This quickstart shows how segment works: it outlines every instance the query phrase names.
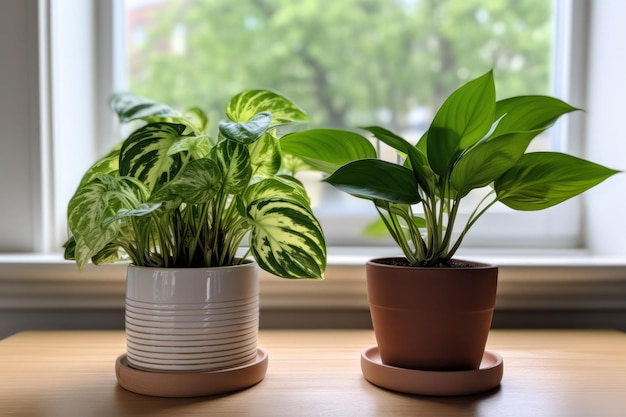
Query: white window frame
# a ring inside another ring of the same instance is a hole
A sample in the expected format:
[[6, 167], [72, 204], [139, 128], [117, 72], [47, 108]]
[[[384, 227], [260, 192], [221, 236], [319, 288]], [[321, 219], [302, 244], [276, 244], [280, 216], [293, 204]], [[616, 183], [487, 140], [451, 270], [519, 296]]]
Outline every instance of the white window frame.
[[[109, 117], [104, 115], [104, 99], [113, 88], [115, 76], [112, 69], [91, 53], [96, 48], [105, 48], [102, 40], [90, 34], [90, 42], [76, 42], [74, 61], [79, 55], [92, 80], [70, 83], [71, 88], [60, 91], [53, 84], [59, 80], [51, 68], [55, 63], [55, 40], [50, 23], [55, 17], [50, 7], [62, 4], [81, 12], [86, 22], [96, 23], [95, 16], [112, 15], [117, 3], [94, 0], [25, 0], [27, 27], [39, 27], [33, 37], [25, 40], [24, 51], [38, 51], [38, 56], [27, 59], [40, 69], [27, 75], [38, 90], [28, 94], [31, 112], [27, 122], [35, 124], [18, 138], [31, 142], [31, 162], [35, 172], [20, 185], [31, 191], [34, 208], [24, 207], [24, 214], [33, 225], [32, 242], [21, 254], [9, 253], [0, 254], [0, 310], [20, 308], [123, 308], [125, 265], [89, 266], [79, 273], [73, 263], [63, 261], [46, 230], [56, 217], [65, 213], [58, 184], [65, 181], [75, 184], [91, 161], [86, 157], [72, 159], [72, 166], [51, 167], [64, 161], [53, 150], [63, 135], [73, 133], [63, 122], [73, 121], [68, 116], [83, 117], [96, 127], [84, 127], [95, 137], [99, 131], [110, 138]], [[460, 252], [459, 256], [499, 264], [501, 268], [498, 308], [575, 309], [626, 309], [626, 222], [619, 209], [607, 216], [606, 206], [624, 205], [625, 199], [615, 195], [615, 189], [626, 190], [626, 181], [622, 173], [590, 192], [590, 198], [580, 199], [584, 206], [587, 246], [573, 250], [534, 251], [531, 246], [521, 250], [467, 249]], [[588, 21], [593, 30], [588, 38], [573, 40], [571, 47], [572, 59], [589, 65], [572, 66], [580, 73], [572, 73], [568, 83], [584, 81], [587, 87], [579, 98], [588, 110], [573, 128], [599, 139], [576, 150], [600, 163], [623, 169], [626, 141], [616, 143], [614, 134], [621, 129], [621, 107], [606, 96], [626, 96], [626, 86], [619, 82], [626, 67], [626, 59], [607, 46], [626, 35], [626, 28], [619, 19], [626, 11], [626, 4], [620, 1], [589, 2], [585, 0], [573, 0], [572, 31], [580, 37]], [[262, 274], [261, 296], [263, 308], [366, 308], [363, 265], [367, 259], [395, 254], [396, 248], [360, 248], [329, 249], [329, 267], [324, 282], [282, 280]], [[68, 110], [56, 107], [70, 94], [69, 90], [84, 103]], [[85, 145], [88, 153], [94, 157], [109, 145], [104, 141]], [[577, 52], [578, 45], [589, 45], [590, 53], [581, 48]], [[0, 97], [6, 103], [14, 98]], [[33, 243], [48, 239], [48, 243]], [[1, 182], [0, 190], [8, 184]]]
[[[574, 249], [583, 247], [582, 199], [575, 199], [555, 207], [539, 212], [520, 212], [509, 209], [501, 205], [496, 205], [477, 222], [465, 238], [463, 244], [463, 248], [485, 248], [495, 246], [513, 248], [536, 247], [555, 249]], [[315, 211], [325, 232], [327, 243], [332, 247], [367, 246], [395, 246], [391, 238], [384, 239], [366, 238], [362, 233], [366, 226], [379, 218], [371, 202], [356, 199], [331, 189], [331, 186], [312, 180], [314, 184], [310, 190], [317, 190], [311, 196], [315, 199], [325, 189], [340, 195], [337, 202], [324, 201]], [[572, 41], [574, 36], [585, 37], [584, 27], [577, 26], [575, 31], [572, 21], [583, 13], [581, 3], [565, 0], [555, 1], [556, 24], [557, 28], [553, 57], [555, 72], [559, 72], [559, 84], [554, 86], [553, 95], [581, 107], [583, 95], [578, 92], [584, 84], [584, 73], [577, 70], [584, 61], [584, 51], [575, 47]], [[566, 146], [571, 153], [580, 155], [582, 134], [579, 115], [568, 115], [551, 129], [555, 150], [563, 150]], [[117, 47], [118, 55], [114, 55], [117, 71], [124, 74], [124, 49]], [[457, 218], [457, 230], [468, 221], [469, 212], [461, 212]], [[563, 138], [567, 135], [567, 144]]]

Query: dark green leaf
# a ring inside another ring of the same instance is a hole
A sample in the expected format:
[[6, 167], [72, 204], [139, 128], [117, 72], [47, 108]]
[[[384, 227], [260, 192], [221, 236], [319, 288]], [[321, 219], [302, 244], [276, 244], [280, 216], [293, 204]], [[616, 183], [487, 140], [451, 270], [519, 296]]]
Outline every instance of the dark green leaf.
[[354, 196], [369, 199], [378, 199], [390, 202], [412, 204], [419, 202], [420, 198], [417, 189], [417, 183], [412, 171], [399, 165], [375, 159], [364, 159], [349, 163], [340, 168], [324, 181]]
[[297, 157], [313, 168], [329, 174], [333, 173], [339, 167], [349, 162], [359, 159], [376, 158], [376, 152], [372, 144], [365, 138], [353, 132], [340, 130], [326, 129], [313, 129], [289, 134], [280, 139], [280, 145], [283, 152]]
[[463, 154], [454, 166], [451, 177], [451, 184], [463, 197], [471, 190], [489, 185], [497, 178], [512, 167], [524, 153], [532, 140], [542, 129], [536, 131], [506, 134], [491, 140], [480, 143]]
[[618, 172], [603, 166], [565, 154], [552, 152], [537, 152], [523, 155], [512, 168], [495, 181], [494, 185], [499, 201], [514, 209], [527, 211], [544, 209], [556, 205], [587, 190], [603, 181]]
[[563, 114], [577, 110], [576, 108], [556, 98], [544, 96], [520, 96], [498, 101], [496, 105], [495, 118], [500, 120], [491, 137], [496, 137], [503, 134], [511, 132], [523, 132], [544, 129], [548, 127]]
[[488, 133], [494, 121], [495, 107], [495, 89], [492, 71], [463, 85], [448, 97], [436, 114], [428, 131], [427, 141], [428, 159], [433, 170], [441, 176], [447, 176], [460, 151], [474, 144]]
[[64, 259], [67, 260], [76, 260], [75, 254], [76, 246], [76, 241], [75, 239], [72, 235], [65, 243], [63, 246], [64, 248]]
[[370, 131], [373, 135], [384, 143], [390, 146], [403, 154], [407, 155], [416, 180], [422, 189], [428, 193], [431, 188], [430, 182], [433, 178], [434, 174], [430, 168], [428, 161], [424, 153], [411, 144], [403, 138], [384, 128], [375, 126], [371, 127], [364, 127], [363, 129]]

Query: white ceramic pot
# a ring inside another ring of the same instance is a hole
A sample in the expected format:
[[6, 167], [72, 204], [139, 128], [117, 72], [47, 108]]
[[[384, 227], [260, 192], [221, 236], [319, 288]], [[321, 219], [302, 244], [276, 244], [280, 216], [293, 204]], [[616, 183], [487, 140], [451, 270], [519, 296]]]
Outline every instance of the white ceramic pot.
[[126, 300], [126, 321], [127, 355], [129, 365], [137, 369], [161, 372], [167, 371], [178, 372], [185, 371], [196, 372], [209, 371], [244, 365], [254, 361], [257, 353], [258, 323], [259, 308], [258, 303], [258, 268], [256, 263], [250, 262], [238, 266], [195, 268], [154, 268], [129, 266], [127, 273]]

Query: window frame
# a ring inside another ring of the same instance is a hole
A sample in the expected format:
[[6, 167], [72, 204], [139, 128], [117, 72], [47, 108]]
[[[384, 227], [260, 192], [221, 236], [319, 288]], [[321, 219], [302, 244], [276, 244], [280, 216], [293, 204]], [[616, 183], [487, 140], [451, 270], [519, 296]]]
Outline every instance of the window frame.
[[[470, 248], [503, 247], [514, 248], [539, 246], [548, 249], [566, 248], [571, 249], [584, 248], [583, 204], [582, 199], [577, 198], [558, 206], [538, 212], [520, 212], [509, 209], [499, 204], [491, 208], [473, 227], [464, 240], [463, 247]], [[577, 26], [575, 31], [571, 21], [582, 14], [581, 2], [569, 0], [555, 1], [556, 35], [553, 57], [555, 71], [562, 72], [560, 85], [554, 85], [554, 90], [552, 94], [575, 105], [582, 106], [583, 102], [577, 100], [585, 96], [580, 91], [584, 85], [583, 73], [577, 70], [579, 63], [584, 62], [584, 52], [573, 43], [573, 36], [587, 36]], [[330, 247], [363, 246], [395, 246], [394, 242], [389, 238], [385, 239], [365, 238], [361, 232], [367, 225], [379, 218], [371, 203], [357, 200], [349, 196], [339, 198], [342, 206], [336, 211], [332, 203], [325, 202], [314, 210], [325, 232], [327, 243]], [[550, 130], [558, 139], [553, 141], [557, 150], [567, 147], [570, 153], [581, 156], [582, 134], [579, 115], [567, 115]], [[118, 46], [114, 60], [116, 64], [117, 72], [124, 73], [123, 67], [125, 60], [123, 48]], [[342, 194], [326, 184], [314, 184], [308, 191], [315, 190], [322, 195], [330, 193]], [[470, 213], [459, 213], [457, 224], [457, 236]], [[568, 136], [567, 143], [561, 138]], [[563, 62], [572, 62], [564, 66]], [[103, 114], [109, 110], [103, 109]]]
[[[593, 247], [576, 250], [555, 251], [519, 250], [510, 251], [496, 250], [462, 249], [458, 256], [501, 265], [501, 271], [498, 308], [527, 308], [540, 310], [561, 309], [591, 310], [626, 309], [626, 245], [620, 245], [626, 235], [626, 225], [616, 223], [610, 240], [616, 252]], [[124, 275], [126, 266], [122, 264], [99, 266], [90, 265], [83, 271], [78, 271], [73, 263], [65, 261], [52, 245], [32, 245], [32, 250], [19, 254], [0, 254], [0, 313], [20, 309], [77, 309], [88, 308], [123, 309]], [[354, 248], [330, 248], [327, 279], [321, 282], [281, 280], [263, 273], [261, 278], [262, 308], [328, 308], [343, 309], [366, 308], [363, 264], [368, 259], [379, 256], [390, 256], [398, 253], [394, 247]], [[34, 147], [32, 157], [43, 170], [50, 168], [51, 156], [40, 155], [53, 150], [45, 144], [56, 131], [51, 127], [56, 122], [51, 107], [55, 102], [47, 95], [59, 92], [50, 88], [48, 53], [52, 51], [49, 35], [50, 6], [54, 0], [29, 0], [28, 24], [39, 27], [37, 35], [27, 43], [39, 51], [38, 62], [39, 70], [30, 75], [34, 83], [39, 86], [39, 93], [30, 95], [38, 126], [25, 134], [32, 141], [42, 141], [41, 146]], [[601, 206], [615, 201], [610, 188], [623, 183], [621, 179], [611, 180], [592, 196], [596, 207], [586, 207], [593, 219], [600, 219], [603, 213]], [[579, 18], [585, 25], [591, 9], [588, 1], [580, 1], [576, 17], [571, 21], [574, 27]], [[605, 32], [584, 40], [573, 41], [572, 49], [577, 45], [603, 43], [610, 35]], [[47, 184], [40, 175], [31, 191], [45, 200]], [[80, 9], [86, 14], [85, 19], [93, 19], [103, 2], [92, 0], [91, 6]], [[101, 115], [104, 108], [100, 98], [107, 94], [93, 97], [93, 108], [81, 109]], [[569, 82], [591, 79], [585, 65], [580, 65], [578, 78], [572, 76]], [[599, 150], [591, 149], [599, 163], [616, 155], [601, 154], [602, 143]], [[42, 203], [33, 216], [46, 216], [46, 204]], [[597, 112], [589, 112], [591, 128], [603, 121], [596, 121]], [[593, 227], [587, 235], [599, 234], [607, 228]], [[593, 57], [606, 61], [608, 55], [595, 51]], [[598, 62], [592, 68], [598, 71], [606, 68], [606, 63]], [[579, 51], [581, 62], [586, 62], [587, 55]], [[38, 225], [43, 221], [32, 218], [33, 224]], [[603, 30], [597, 20], [595, 30]], [[73, 167], [81, 175], [83, 168]], [[91, 62], [96, 67], [102, 63]]]
[[[123, 0], [113, 0], [108, 2], [75, 0], [31, 0], [36, 6], [38, 30], [37, 46], [39, 71], [34, 73], [38, 84], [39, 137], [32, 156], [38, 177], [34, 179], [35, 212], [31, 222], [34, 226], [32, 252], [51, 253], [57, 251], [66, 236], [65, 219], [66, 205], [80, 178], [91, 162], [108, 150], [119, 138], [114, 126], [114, 118], [107, 105], [107, 99], [112, 92], [124, 89], [123, 23], [114, 17], [123, 12]], [[489, 211], [473, 228], [464, 241], [464, 248], [512, 247], [585, 248], [584, 196], [556, 207], [535, 213]], [[556, 92], [562, 99], [584, 106], [585, 100], [586, 63], [585, 41], [587, 33], [588, 2], [580, 0], [558, 0], [560, 25], [569, 33], [562, 47], [555, 55], [555, 66], [567, 60], [571, 61]], [[364, 240], [360, 234], [363, 226], [376, 217], [373, 207], [370, 215], [364, 217], [353, 213], [337, 216], [324, 214], [320, 216], [330, 246], [394, 246], [391, 240]], [[554, 128], [569, 133], [571, 153], [583, 156], [584, 115], [580, 113], [569, 116]], [[86, 58], [68, 66], [68, 49], [73, 55]], [[348, 233], [341, 227], [347, 223], [359, 225]], [[71, 18], [80, 24], [60, 25]], [[76, 153], [87, 156], [83, 158], [73, 158]], [[72, 26], [74, 31], [58, 28]], [[94, 140], [83, 140], [86, 135]]]

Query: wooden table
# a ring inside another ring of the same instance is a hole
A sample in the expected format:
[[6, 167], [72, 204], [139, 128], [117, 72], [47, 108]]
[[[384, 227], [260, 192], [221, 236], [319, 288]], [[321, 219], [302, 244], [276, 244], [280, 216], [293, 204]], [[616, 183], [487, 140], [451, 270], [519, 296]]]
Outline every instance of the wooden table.
[[481, 416], [584, 417], [626, 416], [626, 334], [613, 331], [545, 331], [493, 330], [487, 348], [502, 354], [506, 366], [501, 387], [485, 394], [451, 398], [425, 397], [405, 395], [378, 388], [365, 380], [360, 372], [360, 353], [366, 346], [374, 344], [373, 332], [360, 330], [310, 331], [273, 330], [260, 332], [260, 343], [270, 354], [270, 364], [265, 380], [249, 389], [225, 396], [185, 399], [171, 399], [142, 396], [126, 391], [117, 385], [114, 370], [115, 359], [126, 350], [124, 333], [119, 331], [24, 332], [0, 341], [0, 416], [118, 417], [129, 416], [290, 416], [377, 416]]

